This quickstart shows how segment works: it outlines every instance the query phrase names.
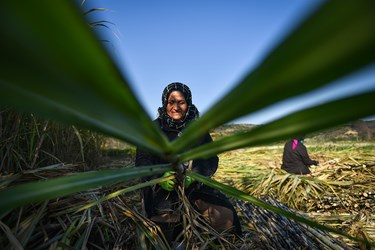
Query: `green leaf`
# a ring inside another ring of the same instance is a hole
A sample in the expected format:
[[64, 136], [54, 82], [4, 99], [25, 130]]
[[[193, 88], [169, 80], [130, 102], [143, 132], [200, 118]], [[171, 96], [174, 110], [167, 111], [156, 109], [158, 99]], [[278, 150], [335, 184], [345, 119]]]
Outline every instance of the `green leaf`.
[[1, 201], [0, 214], [12, 209], [34, 202], [42, 201], [67, 195], [97, 187], [103, 185], [107, 185], [114, 184], [119, 182], [151, 175], [163, 173], [168, 169], [166, 164], [162, 165], [158, 165], [142, 167], [132, 167], [120, 169], [88, 172], [77, 174], [77, 175], [61, 177], [44, 181], [26, 183], [5, 189], [0, 191], [0, 199]]
[[33, 214], [28, 219], [27, 227], [24, 225], [25, 228], [18, 236], [23, 247], [25, 248], [30, 240], [33, 234], [34, 233], [35, 233], [37, 225], [40, 223], [41, 218], [45, 215], [46, 209], [46, 207], [48, 203], [48, 201], [45, 201], [39, 208], [35, 209]]
[[375, 35], [373, 31], [375, 20], [373, 0], [362, 0], [360, 1], [328, 1], [315, 13], [303, 23], [265, 58], [261, 64], [246, 76], [238, 85], [211, 108], [196, 122], [187, 128], [182, 136], [173, 143], [174, 150], [182, 152], [184, 148], [193, 143], [205, 133], [211, 129], [247, 114], [254, 112], [288, 98], [299, 95], [318, 88], [357, 70], [375, 61]]
[[240, 148], [264, 144], [271, 142], [290, 138], [296, 135], [308, 133], [353, 120], [375, 114], [375, 105], [371, 105], [375, 99], [375, 91], [358, 95], [339, 100], [297, 112], [265, 125], [260, 126], [247, 132], [240, 133], [217, 140], [212, 143], [200, 146], [184, 153], [179, 156], [182, 161], [189, 159], [204, 158], [223, 152]]
[[68, 124], [76, 125], [97, 131], [126, 141], [145, 148], [154, 153], [161, 155], [170, 148], [167, 140], [154, 125], [136, 98], [125, 77], [119, 70], [112, 59], [89, 28], [78, 8], [70, 1], [38, 1], [37, 8], [33, 11], [35, 7], [34, 1], [23, 2], [7, 0], [0, 3], [0, 37], [4, 38], [1, 45], [0, 70], [0, 105], [10, 105], [24, 111], [30, 112]]
[[70, 209], [76, 211], [76, 213], [85, 210], [101, 203], [107, 200], [111, 199], [129, 192], [132, 192], [142, 188], [150, 186], [155, 185], [164, 181], [169, 180], [175, 178], [172, 174], [170, 176], [152, 179], [152, 180], [140, 183], [117, 191], [109, 194], [97, 200], [79, 208], [78, 209], [74, 208]]

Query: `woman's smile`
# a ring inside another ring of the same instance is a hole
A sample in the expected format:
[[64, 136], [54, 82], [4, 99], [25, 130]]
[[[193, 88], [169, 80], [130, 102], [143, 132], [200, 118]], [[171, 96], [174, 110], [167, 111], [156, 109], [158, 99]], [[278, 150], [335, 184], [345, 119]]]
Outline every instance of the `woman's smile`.
[[180, 91], [176, 90], [171, 92], [168, 98], [168, 100], [166, 108], [167, 113], [173, 120], [178, 121], [182, 120], [185, 117], [187, 109], [187, 104], [184, 95]]

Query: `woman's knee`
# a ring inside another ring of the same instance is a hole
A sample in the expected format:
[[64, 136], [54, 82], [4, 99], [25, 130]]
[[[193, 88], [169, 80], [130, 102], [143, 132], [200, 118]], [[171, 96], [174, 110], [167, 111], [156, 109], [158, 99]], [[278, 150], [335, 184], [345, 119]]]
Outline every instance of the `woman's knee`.
[[216, 205], [202, 201], [203, 200], [196, 200], [195, 204], [198, 210], [202, 215], [211, 225], [214, 229], [221, 232], [223, 231], [230, 230], [233, 228], [234, 222], [234, 218], [233, 211], [227, 207]]
[[150, 218], [152, 221], [157, 222], [171, 223], [175, 223], [179, 221], [179, 217], [177, 213], [164, 213], [166, 214], [155, 215]]

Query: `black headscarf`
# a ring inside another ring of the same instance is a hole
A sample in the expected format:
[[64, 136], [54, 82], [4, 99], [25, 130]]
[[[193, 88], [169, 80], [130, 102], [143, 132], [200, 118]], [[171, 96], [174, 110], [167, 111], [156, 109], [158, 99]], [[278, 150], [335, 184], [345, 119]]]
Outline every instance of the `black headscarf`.
[[[190, 90], [188, 86], [182, 83], [178, 82], [168, 84], [163, 91], [162, 96], [162, 107], [158, 108], [159, 117], [165, 125], [172, 129], [181, 130], [187, 126], [189, 122], [193, 121], [199, 117], [199, 112], [194, 104], [192, 104], [192, 95]], [[168, 101], [168, 98], [171, 92], [176, 90], [180, 91], [184, 96], [187, 103], [187, 111], [185, 116], [182, 120], [178, 121], [175, 120], [168, 115], [166, 109]]]

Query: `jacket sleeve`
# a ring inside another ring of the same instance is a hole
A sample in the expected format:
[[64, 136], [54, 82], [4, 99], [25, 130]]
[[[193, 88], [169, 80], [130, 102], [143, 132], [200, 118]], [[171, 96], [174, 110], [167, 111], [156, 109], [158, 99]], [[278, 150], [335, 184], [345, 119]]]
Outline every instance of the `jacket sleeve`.
[[[199, 159], [193, 160], [192, 167], [192, 171], [196, 172], [204, 176], [209, 177], [213, 176], [216, 171], [218, 167], [219, 158], [216, 156], [215, 156], [205, 159]], [[206, 134], [201, 144], [199, 145], [201, 145], [212, 142], [212, 138], [210, 134]]]
[[316, 164], [314, 163], [316, 162], [310, 159], [312, 158], [310, 158], [306, 148], [304, 145], [301, 145], [298, 150], [299, 150], [300, 155], [303, 163], [308, 166]]
[[[141, 166], [145, 166], [154, 165], [158, 164], [157, 159], [154, 155], [138, 147], [137, 147], [136, 151], [135, 164], [136, 167]], [[142, 177], [143, 181], [148, 181], [150, 180], [159, 177], [156, 175], [152, 176], [148, 176], [143, 178]]]

